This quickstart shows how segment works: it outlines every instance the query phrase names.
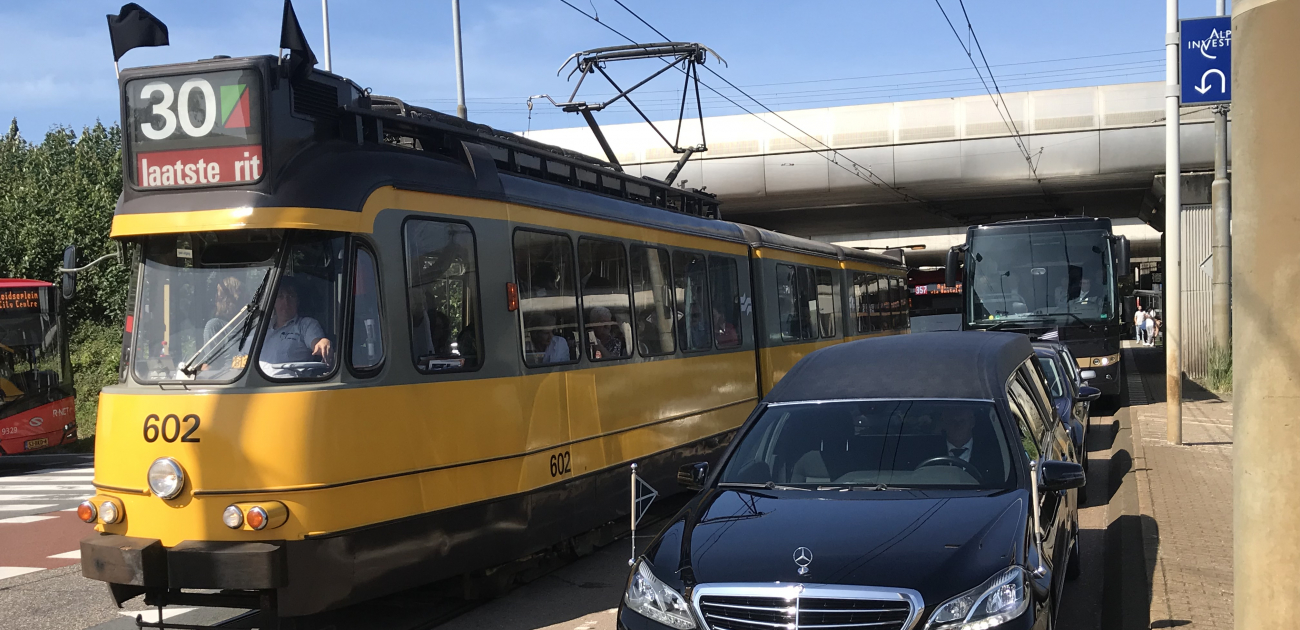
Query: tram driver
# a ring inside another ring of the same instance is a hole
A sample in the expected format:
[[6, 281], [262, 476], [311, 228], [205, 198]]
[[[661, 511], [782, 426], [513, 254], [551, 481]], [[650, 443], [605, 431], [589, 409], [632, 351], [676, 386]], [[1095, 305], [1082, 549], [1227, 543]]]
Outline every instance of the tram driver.
[[269, 376], [293, 376], [285, 370], [275, 367], [279, 364], [294, 363], [319, 363], [332, 364], [333, 359], [331, 342], [325, 335], [322, 327], [317, 319], [299, 314], [299, 290], [295, 283], [286, 279], [277, 292], [274, 309], [260, 355], [260, 364]]

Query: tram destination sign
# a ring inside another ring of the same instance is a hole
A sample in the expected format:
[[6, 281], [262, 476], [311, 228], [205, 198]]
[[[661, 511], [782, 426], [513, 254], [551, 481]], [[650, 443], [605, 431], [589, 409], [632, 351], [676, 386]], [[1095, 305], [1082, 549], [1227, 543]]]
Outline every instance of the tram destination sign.
[[128, 143], [132, 158], [132, 180], [140, 188], [168, 188], [250, 183], [260, 180], [264, 170], [263, 158], [261, 84], [260, 76], [254, 69], [142, 78], [129, 81], [125, 86]]
[[1183, 105], [1227, 103], [1231, 101], [1231, 45], [1232, 41], [1231, 18], [1226, 16], [1180, 20], [1180, 67], [1181, 101]]

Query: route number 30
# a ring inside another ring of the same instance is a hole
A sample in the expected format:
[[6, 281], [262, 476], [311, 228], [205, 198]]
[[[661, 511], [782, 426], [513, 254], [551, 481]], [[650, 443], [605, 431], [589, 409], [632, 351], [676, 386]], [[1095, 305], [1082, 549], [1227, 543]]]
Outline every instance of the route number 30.
[[[149, 443], [153, 443], [161, 437], [164, 442], [171, 443], [179, 440], [184, 443], [200, 443], [200, 438], [191, 436], [198, 430], [201, 422], [199, 416], [192, 414], [187, 415], [181, 418], [174, 414], [168, 414], [160, 420], [157, 414], [149, 414], [144, 421], [143, 434], [144, 440]], [[182, 424], [189, 425], [188, 430], [181, 434]]]
[[[161, 101], [152, 104], [151, 114], [162, 119], [162, 127], [155, 127], [152, 122], [141, 123], [141, 132], [150, 140], [163, 140], [173, 135], [178, 124], [186, 135], [196, 138], [208, 135], [217, 121], [218, 116], [216, 95], [210, 82], [200, 78], [191, 78], [183, 83], [177, 91], [171, 85], [160, 81], [151, 82], [141, 87], [140, 98], [146, 101], [151, 100], [154, 94], [161, 94]], [[204, 107], [202, 123], [196, 126], [191, 118], [190, 105], [190, 96], [195, 89], [201, 94]], [[173, 102], [176, 102], [176, 112], [172, 111]]]

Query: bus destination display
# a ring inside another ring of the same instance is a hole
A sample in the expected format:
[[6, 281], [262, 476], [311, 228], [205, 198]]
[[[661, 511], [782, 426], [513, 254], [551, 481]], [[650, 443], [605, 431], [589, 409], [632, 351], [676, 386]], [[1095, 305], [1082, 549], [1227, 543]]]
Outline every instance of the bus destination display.
[[134, 180], [139, 187], [166, 188], [255, 182], [261, 178], [264, 167], [262, 154], [260, 76], [251, 69], [139, 79], [128, 82], [125, 87], [128, 122], [128, 139], [133, 156], [132, 165]]
[[0, 312], [23, 311], [40, 311], [40, 292], [36, 289], [0, 289]]

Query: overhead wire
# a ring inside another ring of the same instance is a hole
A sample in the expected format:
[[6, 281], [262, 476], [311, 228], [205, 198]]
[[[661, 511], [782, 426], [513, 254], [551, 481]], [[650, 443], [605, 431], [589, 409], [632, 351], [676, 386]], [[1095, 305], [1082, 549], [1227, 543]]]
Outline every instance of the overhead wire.
[[[767, 106], [706, 65], [699, 65], [706, 70], [757, 105], [807, 138], [815, 141], [836, 157], [834, 159], [772, 123], [701, 80], [700, 85], [729, 102], [810, 151], [822, 157], [828, 162], [880, 189], [884, 189], [892, 192], [906, 202], [917, 203], [932, 213], [957, 223], [962, 223], [959, 219], [925, 200], [914, 196], [887, 182], [868, 167], [861, 165], [808, 133]], [[576, 8], [565, 0], [560, 1], [631, 42], [634, 46], [641, 44]], [[669, 38], [638, 15], [619, 0], [614, 0], [623, 8], [665, 40]], [[839, 162], [837, 158], [842, 158], [854, 167], [850, 168]]]

